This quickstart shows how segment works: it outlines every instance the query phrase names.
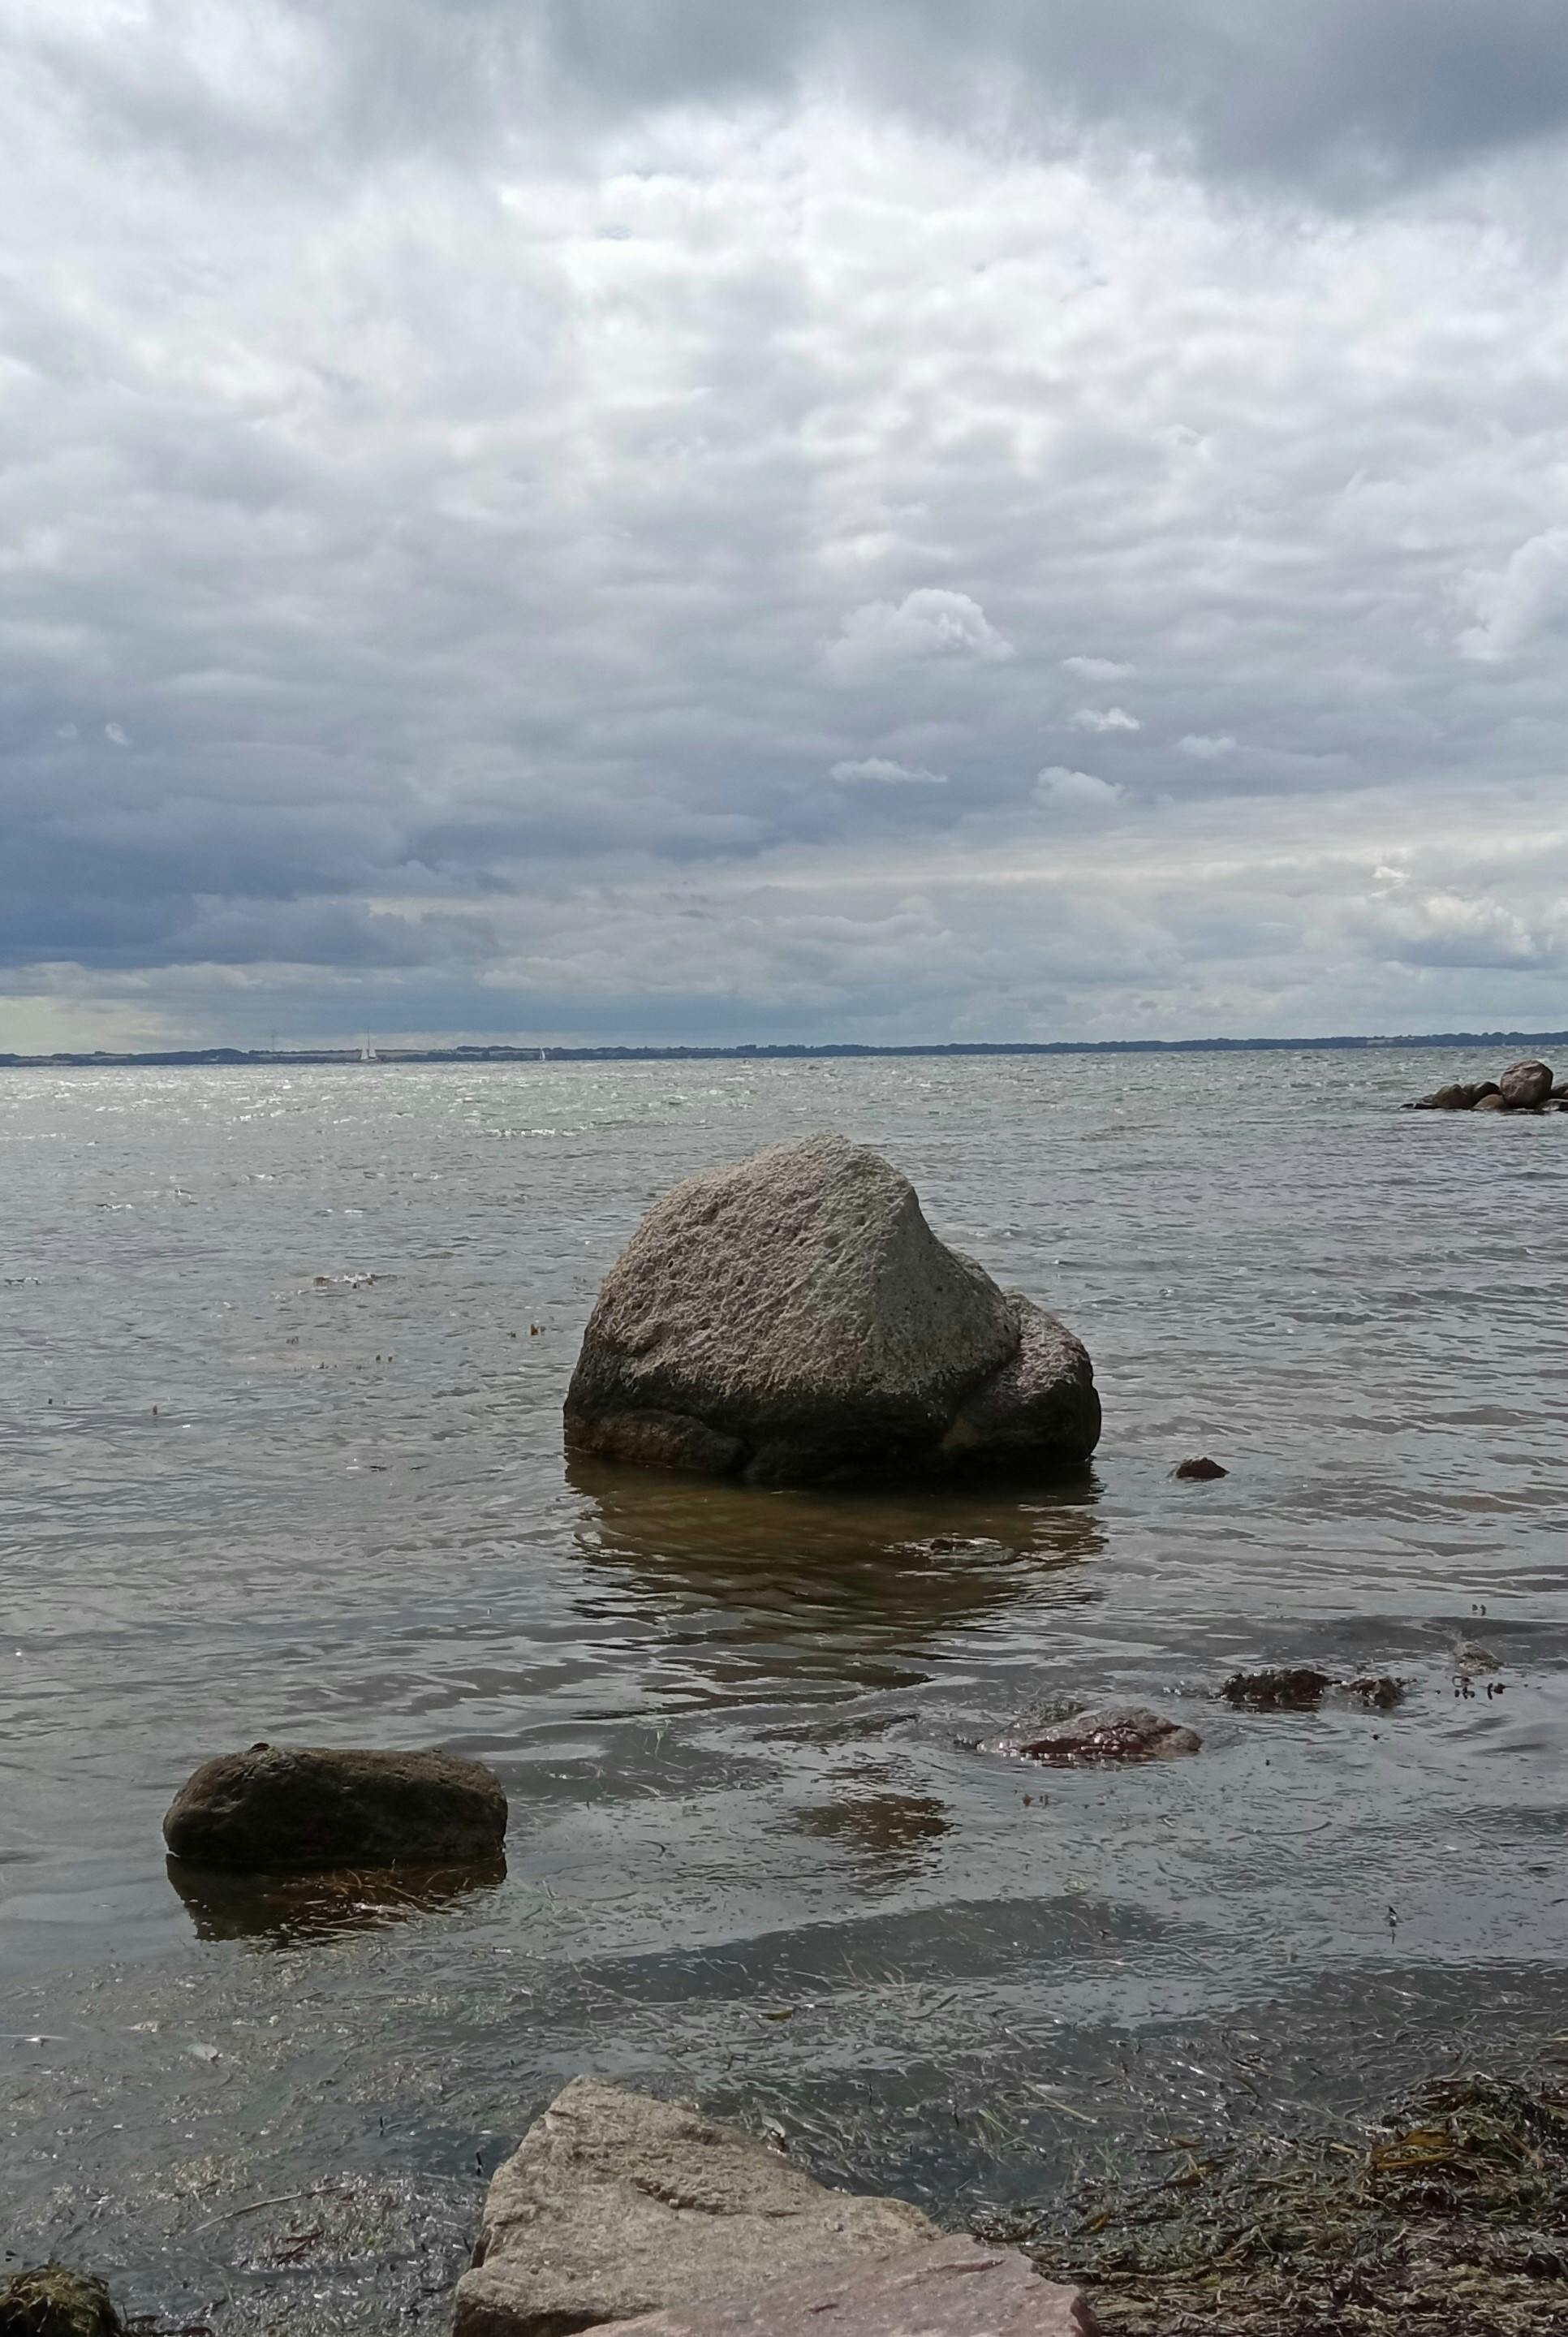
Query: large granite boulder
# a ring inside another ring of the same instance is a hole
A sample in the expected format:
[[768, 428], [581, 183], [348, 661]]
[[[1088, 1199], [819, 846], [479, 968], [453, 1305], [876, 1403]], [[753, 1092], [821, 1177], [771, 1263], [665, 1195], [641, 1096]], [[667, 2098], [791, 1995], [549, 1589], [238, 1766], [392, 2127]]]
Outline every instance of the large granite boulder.
[[976, 1263], [945, 1247], [929, 1229], [911, 1183], [872, 1151], [824, 1133], [693, 1178], [653, 1207], [606, 1280], [589, 1325], [564, 1410], [572, 1448], [638, 1462], [784, 1483], [909, 1465], [1059, 1467], [1082, 1463], [1098, 1441], [1100, 1409], [1087, 1352], [1062, 1325], [1019, 1294], [1004, 1293]]
[[944, 2237], [907, 2248], [895, 2256], [823, 2269], [749, 2296], [677, 2306], [609, 2326], [599, 2337], [820, 2337], [827, 2327], [838, 2337], [1094, 2337], [1097, 2325], [1081, 2292], [1044, 2279], [1017, 2247], [985, 2245], [969, 2237]]
[[885, 2257], [940, 2235], [922, 2214], [906, 2202], [828, 2191], [755, 2137], [696, 2113], [584, 2078], [558, 2095], [493, 2178], [483, 2212], [474, 2265], [457, 2286], [453, 2337], [567, 2337], [567, 2332], [662, 2309], [748, 2294], [854, 2258]]
[[390, 1752], [280, 1747], [260, 1743], [244, 1753], [218, 1756], [198, 1769], [175, 1798], [163, 1822], [169, 1853], [193, 1864], [273, 1873], [446, 1862], [463, 1863], [493, 1860], [502, 1848], [509, 1811], [501, 1781], [482, 1764], [440, 1751]]
[[1553, 1083], [1553, 1073], [1548, 1066], [1537, 1061], [1525, 1061], [1511, 1066], [1500, 1075], [1499, 1085], [1504, 1100], [1510, 1110], [1535, 1109], [1545, 1103], [1551, 1094]]

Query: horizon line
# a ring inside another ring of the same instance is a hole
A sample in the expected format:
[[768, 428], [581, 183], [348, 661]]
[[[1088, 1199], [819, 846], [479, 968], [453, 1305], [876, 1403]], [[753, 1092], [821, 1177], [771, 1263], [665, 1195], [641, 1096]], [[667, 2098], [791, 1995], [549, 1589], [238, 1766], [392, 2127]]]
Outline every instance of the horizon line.
[[[1451, 1047], [1568, 1045], [1568, 1031], [1532, 1032], [1495, 1030], [1358, 1035], [1341, 1034], [1278, 1038], [1212, 1036], [1173, 1040], [1148, 1038], [1039, 1041], [682, 1042], [576, 1044], [485, 1041], [371, 1049], [370, 1059], [375, 1067], [439, 1063], [878, 1058], [1356, 1051]], [[241, 1049], [231, 1046], [127, 1051], [75, 1049], [34, 1055], [0, 1051], [0, 1069], [331, 1066], [365, 1061], [365, 1047], [324, 1045]]]

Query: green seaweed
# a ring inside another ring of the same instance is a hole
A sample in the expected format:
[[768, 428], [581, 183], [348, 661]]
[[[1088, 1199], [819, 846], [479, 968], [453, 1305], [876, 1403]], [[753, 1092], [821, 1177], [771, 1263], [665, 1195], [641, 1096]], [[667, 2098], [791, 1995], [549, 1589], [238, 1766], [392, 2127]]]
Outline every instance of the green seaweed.
[[1106, 2337], [1560, 2337], [1568, 2325], [1568, 2088], [1472, 2075], [1431, 2081], [1357, 2144], [1326, 2137], [1259, 2144], [1232, 2158], [1206, 2158], [1194, 2150], [1159, 2182], [1125, 2194], [1101, 2187], [1080, 2200], [1076, 2230], [1030, 2247], [1045, 2271], [1086, 2286]]
[[0, 2337], [122, 2337], [123, 2325], [105, 2285], [96, 2278], [52, 2264], [21, 2272], [0, 2293]]

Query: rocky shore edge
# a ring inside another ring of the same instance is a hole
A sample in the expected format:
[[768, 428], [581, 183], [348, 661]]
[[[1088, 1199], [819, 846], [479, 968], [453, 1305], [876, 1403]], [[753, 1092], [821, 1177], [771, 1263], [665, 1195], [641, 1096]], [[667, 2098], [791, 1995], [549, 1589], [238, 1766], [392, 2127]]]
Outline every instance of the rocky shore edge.
[[[1379, 2118], [1297, 2136], [1265, 2131], [1248, 2140], [1160, 2134], [1151, 2104], [1152, 2178], [1095, 2177], [1028, 2215], [944, 2233], [911, 2202], [827, 2188], [756, 2134], [591, 2076], [574, 2080], [546, 2107], [490, 2184], [472, 2260], [453, 2297], [452, 2337], [562, 2337], [587, 2328], [621, 2337], [814, 2337], [827, 2324], [841, 2337], [1554, 2337], [1568, 2325], [1568, 2081], [1559, 2070], [1453, 2070], [1419, 2087]], [[101, 2280], [53, 2264], [15, 2273], [0, 2290], [0, 2337], [183, 2337], [209, 2324], [122, 2317]]]

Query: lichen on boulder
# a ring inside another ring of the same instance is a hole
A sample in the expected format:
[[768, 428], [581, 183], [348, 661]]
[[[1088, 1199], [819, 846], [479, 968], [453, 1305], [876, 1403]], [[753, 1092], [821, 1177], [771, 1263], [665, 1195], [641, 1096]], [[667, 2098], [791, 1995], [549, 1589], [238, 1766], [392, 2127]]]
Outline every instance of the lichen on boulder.
[[930, 1231], [912, 1185], [873, 1151], [824, 1133], [693, 1178], [654, 1205], [606, 1279], [587, 1329], [564, 1408], [567, 1442], [577, 1452], [781, 1484], [911, 1467], [1030, 1470], [1082, 1464], [1097, 1442], [1101, 1411], [1087, 1353], [1071, 1333], [1022, 1294], [1004, 1292], [977, 1263], [948, 1248]]

